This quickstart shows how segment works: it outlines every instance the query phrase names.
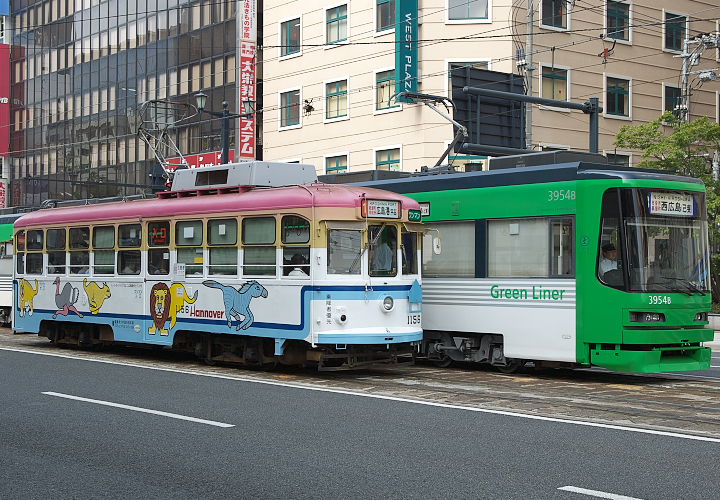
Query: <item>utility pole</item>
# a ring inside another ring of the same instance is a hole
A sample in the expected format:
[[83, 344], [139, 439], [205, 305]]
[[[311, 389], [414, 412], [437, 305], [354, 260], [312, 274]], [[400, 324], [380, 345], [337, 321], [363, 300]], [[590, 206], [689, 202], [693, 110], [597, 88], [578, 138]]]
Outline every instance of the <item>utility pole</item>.
[[716, 49], [720, 46], [720, 33], [706, 33], [700, 34], [691, 39], [687, 38], [687, 33], [683, 45], [683, 51], [680, 55], [674, 56], [682, 59], [680, 102], [676, 106], [677, 115], [683, 122], [688, 122], [690, 118], [690, 97], [692, 93], [691, 77], [696, 75], [699, 82], [714, 81], [718, 80], [718, 74], [719, 68], [691, 71], [691, 68], [700, 64], [700, 60], [705, 50]]
[[[529, 97], [533, 95], [533, 73], [534, 69], [533, 62], [533, 47], [534, 13], [534, 0], [527, 0], [527, 37], [525, 55], [525, 64], [526, 83], [527, 89], [526, 93]], [[526, 144], [526, 149], [533, 149], [532, 132], [532, 103], [529, 102], [525, 104], [525, 122]]]

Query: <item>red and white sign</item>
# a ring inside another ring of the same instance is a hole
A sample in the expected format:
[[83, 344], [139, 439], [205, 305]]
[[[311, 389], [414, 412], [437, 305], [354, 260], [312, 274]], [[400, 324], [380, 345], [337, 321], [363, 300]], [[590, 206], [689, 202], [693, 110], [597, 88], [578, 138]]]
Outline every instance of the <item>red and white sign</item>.
[[11, 113], [11, 100], [10, 96], [11, 86], [11, 64], [10, 57], [11, 55], [10, 46], [6, 44], [0, 44], [0, 156], [8, 156], [10, 143]]
[[[183, 157], [177, 157], [167, 158], [165, 168], [169, 171], [174, 171], [180, 166], [186, 166], [189, 168], [195, 168], [218, 165], [222, 164], [222, 151], [215, 151], [217, 152], [198, 153], [200, 154], [187, 155]], [[228, 156], [228, 161], [233, 164], [235, 157], [235, 151], [230, 148]]]
[[[242, 11], [238, 17], [240, 24], [240, 34], [239, 49], [240, 55], [239, 78], [239, 104], [238, 108], [244, 111], [243, 103], [247, 101], [257, 102], [256, 93], [257, 18], [256, 7], [256, 0], [242, 0]], [[238, 142], [238, 152], [240, 158], [254, 159], [256, 154], [256, 114], [249, 117], [239, 119]]]
[[0, 179], [0, 208], [7, 208], [7, 193], [8, 181], [5, 179]]

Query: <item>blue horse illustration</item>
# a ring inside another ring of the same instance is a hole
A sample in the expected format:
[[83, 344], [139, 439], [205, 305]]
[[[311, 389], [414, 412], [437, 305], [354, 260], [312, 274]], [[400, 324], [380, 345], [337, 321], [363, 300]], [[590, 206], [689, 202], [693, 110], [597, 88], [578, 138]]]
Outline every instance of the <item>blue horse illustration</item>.
[[219, 289], [222, 291], [228, 327], [231, 328], [233, 319], [240, 321], [235, 330], [245, 329], [249, 328], [254, 321], [254, 317], [249, 307], [252, 298], [261, 297], [265, 298], [269, 295], [267, 291], [261, 284], [254, 280], [248, 281], [239, 289], [223, 284], [213, 280], [207, 280], [202, 283], [207, 287]]

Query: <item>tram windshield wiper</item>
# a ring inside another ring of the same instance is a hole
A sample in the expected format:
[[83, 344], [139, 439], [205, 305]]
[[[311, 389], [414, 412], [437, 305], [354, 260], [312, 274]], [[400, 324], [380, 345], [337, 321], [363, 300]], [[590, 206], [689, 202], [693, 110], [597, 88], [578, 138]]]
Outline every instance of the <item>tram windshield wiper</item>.
[[678, 282], [684, 285], [687, 291], [685, 293], [692, 295], [697, 293], [705, 297], [706, 293], [699, 289], [695, 283], [687, 279], [683, 278], [676, 277], [660, 276], [664, 279]]

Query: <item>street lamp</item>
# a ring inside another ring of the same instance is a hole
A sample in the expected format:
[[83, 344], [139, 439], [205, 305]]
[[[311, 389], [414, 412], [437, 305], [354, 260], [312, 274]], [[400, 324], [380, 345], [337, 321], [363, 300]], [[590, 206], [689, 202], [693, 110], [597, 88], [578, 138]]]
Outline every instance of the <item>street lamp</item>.
[[244, 114], [231, 114], [228, 109], [229, 105], [227, 101], [222, 101], [222, 112], [217, 112], [205, 109], [208, 96], [201, 92], [194, 95], [198, 111], [201, 115], [203, 112], [216, 117], [222, 118], [221, 141], [221, 148], [222, 152], [221, 160], [222, 164], [228, 163], [229, 157], [229, 125], [230, 119], [245, 118], [251, 117], [254, 113], [254, 101], [243, 101]]

